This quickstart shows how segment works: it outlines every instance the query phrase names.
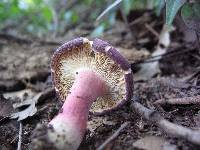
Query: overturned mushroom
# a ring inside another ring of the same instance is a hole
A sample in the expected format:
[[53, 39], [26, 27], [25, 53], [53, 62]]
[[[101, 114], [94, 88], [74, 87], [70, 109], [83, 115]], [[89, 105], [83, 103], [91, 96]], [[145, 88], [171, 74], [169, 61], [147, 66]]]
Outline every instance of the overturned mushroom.
[[74, 150], [78, 148], [84, 135], [88, 118], [89, 112], [98, 115], [104, 114], [119, 107], [132, 97], [133, 89], [133, 85], [132, 72], [129, 64], [124, 57], [122, 57], [118, 51], [108, 43], [98, 39], [91, 41], [85, 38], [77, 38], [66, 43], [57, 49], [52, 59], [51, 68], [54, 86], [56, 91], [60, 98], [64, 103], [60, 112], [49, 124], [51, 128], [47, 130], [45, 141], [52, 144], [55, 149], [67, 149]]

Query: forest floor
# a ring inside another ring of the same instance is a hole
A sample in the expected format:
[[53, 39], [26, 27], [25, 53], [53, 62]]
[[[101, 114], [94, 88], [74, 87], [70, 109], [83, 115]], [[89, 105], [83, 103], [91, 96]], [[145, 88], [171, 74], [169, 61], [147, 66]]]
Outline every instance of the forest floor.
[[[175, 26], [175, 30], [170, 33], [170, 44], [167, 48], [167, 55], [158, 61], [160, 67], [152, 70], [156, 74], [149, 78], [149, 72], [143, 72], [142, 75], [138, 73], [145, 60], [150, 56], [156, 48], [161, 30], [164, 22], [149, 13], [140, 17], [134, 16], [136, 20], [127, 25], [121, 22], [117, 22], [113, 28], [107, 31], [101, 38], [108, 41], [125, 55], [131, 63], [134, 74], [134, 96], [138, 98], [140, 103], [149, 108], [157, 111], [168, 120], [176, 124], [184, 126], [195, 130], [200, 128], [200, 104], [173, 105], [167, 104], [160, 105], [154, 103], [156, 100], [178, 98], [193, 97], [199, 95], [200, 75], [199, 64], [200, 58], [198, 49], [194, 40], [190, 40], [195, 37], [184, 29], [178, 27], [179, 23]], [[91, 39], [88, 34], [90, 30], [83, 26], [72, 30], [63, 37], [58, 38], [53, 42], [49, 42], [32, 39], [30, 40], [2, 34], [0, 36], [0, 89], [1, 93], [0, 100], [0, 149], [5, 150], [17, 149], [20, 138], [22, 149], [29, 149], [31, 141], [31, 136], [37, 124], [46, 124], [58, 113], [61, 103], [56, 96], [52, 87], [50, 71], [50, 62], [53, 52], [61, 43], [80, 36], [85, 36]], [[118, 128], [125, 122], [129, 122], [116, 138], [116, 139], [108, 143], [105, 149], [125, 150], [134, 149], [159, 150], [163, 149], [168, 150], [173, 150], [177, 149], [186, 150], [195, 150], [200, 149], [199, 147], [183, 139], [172, 136], [163, 131], [155, 125], [144, 119], [134, 111], [130, 102], [118, 110], [106, 115], [100, 116], [96, 116], [90, 115], [86, 134], [82, 143], [79, 149], [88, 149], [92, 150], [98, 148], [106, 140], [115, 133]], [[143, 80], [137, 80], [139, 76], [144, 76]], [[187, 36], [192, 36], [189, 40]], [[150, 64], [158, 60], [147, 63]]]

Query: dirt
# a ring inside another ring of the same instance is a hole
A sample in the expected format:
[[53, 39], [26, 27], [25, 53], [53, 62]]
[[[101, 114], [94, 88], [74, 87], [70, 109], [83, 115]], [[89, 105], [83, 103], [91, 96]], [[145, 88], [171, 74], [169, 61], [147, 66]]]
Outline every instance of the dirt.
[[[134, 95], [138, 97], [141, 103], [149, 108], [158, 110], [165, 118], [177, 124], [195, 129], [199, 129], [200, 125], [200, 108], [198, 104], [194, 105], [170, 105], [162, 106], [153, 104], [157, 99], [166, 98], [164, 99], [192, 96], [200, 94], [199, 86], [200, 82], [199, 73], [187, 80], [186, 77], [190, 76], [197, 71], [197, 67], [199, 67], [199, 53], [194, 43], [186, 43], [183, 38], [181, 31], [176, 30], [172, 34], [172, 42], [168, 51], [173, 51], [173, 54], [163, 58], [160, 62], [161, 73], [149, 81], [135, 82], [135, 86]], [[52, 87], [50, 72], [50, 63], [51, 57], [54, 51], [59, 45], [45, 44], [34, 42], [26, 43], [0, 38], [0, 90], [2, 94], [7, 95], [7, 100], [13, 103], [26, 100], [30, 92], [26, 92], [19, 96], [21, 91], [29, 89], [36, 94]], [[186, 150], [196, 150], [200, 148], [184, 140], [170, 136], [159, 129], [159, 128], [147, 121], [142, 119], [130, 106], [131, 101], [118, 110], [106, 115], [98, 117], [90, 115], [87, 132], [79, 149], [95, 149], [99, 146], [120, 127], [122, 123], [128, 121], [128, 125], [115, 140], [111, 142], [107, 145], [106, 149], [124, 150], [139, 149], [133, 147], [133, 143], [147, 136], [154, 136], [163, 137], [165, 141], [172, 145], [177, 149]], [[118, 22], [115, 27], [106, 32], [102, 38], [109, 41], [114, 45], [123, 49], [137, 49], [137, 53], [144, 49], [151, 53], [159, 39], [143, 26], [141, 27], [142, 24], [150, 24], [159, 33], [163, 23], [160, 19], [155, 22], [155, 17], [150, 14], [154, 21], [147, 16], [140, 22], [135, 24], [131, 29], [132, 33], [127, 28], [124, 23]], [[57, 97], [53, 94], [42, 99], [36, 104], [37, 112], [33, 115], [21, 121], [22, 125], [22, 149], [30, 149], [31, 137], [37, 124], [46, 124], [58, 113], [61, 103]], [[10, 119], [8, 114], [0, 117], [0, 149], [5, 150], [17, 149], [19, 130], [19, 122], [15, 119]], [[66, 39], [70, 39], [80, 34], [75, 31], [70, 31], [70, 33], [61, 38], [60, 42], [63, 43]], [[138, 65], [131, 66], [135, 72], [139, 69]], [[26, 105], [14, 111], [26, 109]], [[133, 58], [132, 63], [139, 58]], [[140, 52], [141, 59], [145, 59], [142, 56]], [[182, 82], [183, 80], [188, 82]]]

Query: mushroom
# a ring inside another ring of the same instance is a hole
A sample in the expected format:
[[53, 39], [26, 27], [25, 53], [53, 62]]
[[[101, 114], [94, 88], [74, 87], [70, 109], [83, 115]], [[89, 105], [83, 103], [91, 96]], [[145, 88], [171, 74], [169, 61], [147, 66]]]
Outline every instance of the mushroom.
[[48, 141], [57, 149], [64, 149], [77, 150], [83, 138], [86, 129], [89, 112], [96, 115], [101, 115], [116, 109], [121, 106], [131, 98], [133, 93], [133, 84], [132, 71], [128, 62], [117, 50], [108, 43], [99, 39], [95, 39], [93, 42], [85, 38], [76, 38], [64, 44], [55, 51], [51, 63], [51, 68], [53, 83], [56, 91], [60, 98], [64, 103], [58, 115], [49, 123], [50, 127], [47, 133]]

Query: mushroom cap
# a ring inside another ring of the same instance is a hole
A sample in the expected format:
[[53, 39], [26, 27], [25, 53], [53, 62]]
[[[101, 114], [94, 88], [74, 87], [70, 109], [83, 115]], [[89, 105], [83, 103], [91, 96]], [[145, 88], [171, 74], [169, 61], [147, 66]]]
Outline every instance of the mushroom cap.
[[51, 70], [53, 82], [56, 91], [62, 101], [64, 101], [69, 93], [70, 89], [72, 86], [75, 79], [75, 75], [77, 71], [85, 70], [89, 70], [93, 71], [99, 75], [105, 81], [109, 88], [109, 92], [105, 95], [96, 99], [93, 103], [90, 109], [90, 112], [97, 115], [99, 114], [103, 114], [112, 110], [115, 110], [126, 102], [132, 97], [133, 91], [133, 78], [132, 71], [130, 65], [126, 59], [113, 47], [108, 43], [102, 40], [98, 39], [94, 39], [94, 41], [89, 41], [88, 39], [80, 37], [72, 40], [64, 44], [57, 49], [54, 54], [52, 58], [51, 65]]

